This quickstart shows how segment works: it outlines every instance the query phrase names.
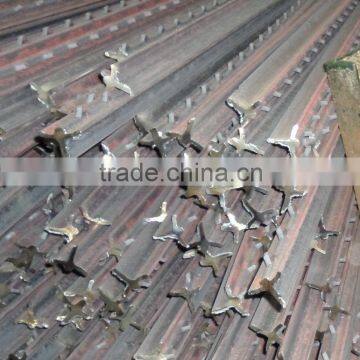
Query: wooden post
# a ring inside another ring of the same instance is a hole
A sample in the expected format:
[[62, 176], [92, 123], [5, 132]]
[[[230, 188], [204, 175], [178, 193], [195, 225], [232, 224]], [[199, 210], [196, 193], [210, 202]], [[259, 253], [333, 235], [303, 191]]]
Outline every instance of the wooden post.
[[[347, 157], [360, 157], [360, 80], [359, 76], [360, 70], [360, 51], [359, 49], [341, 58], [327, 62], [324, 67], [327, 74], [337, 114], [340, 132], [342, 137]], [[358, 204], [360, 206], [360, 186], [356, 186], [355, 191]]]

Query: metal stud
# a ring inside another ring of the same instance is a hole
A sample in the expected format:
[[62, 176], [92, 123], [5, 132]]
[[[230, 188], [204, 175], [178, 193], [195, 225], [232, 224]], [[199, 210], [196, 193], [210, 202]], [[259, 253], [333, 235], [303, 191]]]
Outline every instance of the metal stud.
[[164, 31], [165, 30], [163, 25], [159, 25], [157, 29], [158, 34], [162, 34]]
[[263, 211], [259, 211], [252, 207], [248, 201], [244, 199], [242, 203], [245, 209], [251, 216], [251, 218], [247, 226], [250, 230], [254, 224], [255, 228], [261, 226], [259, 225], [263, 225], [267, 226], [271, 223], [276, 223], [276, 219], [278, 214], [278, 211], [274, 209], [270, 209]]
[[25, 35], [19, 35], [17, 38], [17, 44], [20, 46], [22, 46], [24, 42], [25, 37], [23, 36]]
[[47, 26], [46, 26], [42, 28], [42, 34], [43, 36], [47, 36], [48, 34], [49, 27]]
[[124, 298], [127, 298], [131, 291], [133, 291], [137, 292], [141, 289], [144, 288], [148, 288], [150, 285], [150, 279], [148, 275], [142, 275], [134, 279], [132, 279], [128, 277], [117, 269], [115, 269], [111, 271], [111, 273], [114, 277], [122, 283], [125, 284], [123, 295]]
[[94, 98], [95, 98], [95, 94], [94, 93], [90, 93], [87, 98], [87, 103], [91, 104], [89, 103], [93, 102]]
[[74, 246], [71, 250], [69, 256], [67, 260], [59, 259], [53, 259], [50, 263], [56, 265], [61, 268], [62, 271], [66, 274], [72, 273], [72, 272], [83, 277], [87, 277], [87, 272], [83, 269], [77, 265], [75, 263], [75, 258], [77, 250], [77, 246]]
[[186, 106], [189, 110], [192, 106], [192, 101], [191, 97], [187, 97], [186, 100]]
[[76, 115], [75, 115], [77, 119], [81, 119], [82, 118], [83, 110], [82, 106], [77, 106], [76, 109]]
[[112, 25], [109, 29], [110, 32], [114, 32], [118, 30], [120, 28], [116, 25]]
[[95, 40], [99, 39], [99, 34], [97, 33], [92, 33], [94, 34], [90, 34], [89, 37], [90, 40]]
[[19, 63], [21, 64], [16, 64], [15, 63], [14, 68], [16, 72], [21, 71], [27, 68], [27, 65], [23, 63]]
[[79, 46], [77, 44], [76, 42], [72, 42], [72, 43], [67, 44], [68, 49], [73, 49]]
[[168, 115], [168, 123], [169, 123], [171, 124], [175, 122], [175, 117], [174, 112], [170, 112]]

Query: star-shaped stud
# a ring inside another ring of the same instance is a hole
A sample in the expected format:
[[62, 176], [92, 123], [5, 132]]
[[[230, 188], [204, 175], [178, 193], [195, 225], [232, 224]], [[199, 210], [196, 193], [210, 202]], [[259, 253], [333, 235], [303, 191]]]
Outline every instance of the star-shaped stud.
[[267, 252], [269, 249], [272, 243], [273, 238], [268, 234], [264, 234], [263, 236], [257, 237], [251, 236], [251, 240], [252, 240], [260, 244], [265, 252]]
[[202, 300], [200, 303], [199, 307], [203, 310], [204, 317], [209, 318], [209, 317], [213, 317], [212, 311], [212, 307], [210, 303], [206, 301]]
[[207, 195], [206, 188], [202, 186], [188, 185], [186, 186], [186, 190], [185, 197], [188, 198], [192, 198], [194, 197], [198, 200], [197, 204], [204, 208], [210, 208], [214, 206], [215, 204], [208, 201]]
[[53, 260], [49, 262], [52, 263], [56, 265], [66, 274], [73, 272], [78, 275], [85, 277], [87, 276], [87, 274], [85, 270], [75, 264], [75, 258], [78, 247], [74, 246], [71, 250], [69, 256], [67, 260], [57, 259], [53, 259]]
[[204, 267], [210, 267], [213, 269], [213, 273], [215, 277], [218, 277], [220, 272], [221, 266], [223, 262], [223, 260], [231, 256], [233, 254], [231, 253], [227, 253], [216, 256], [211, 255], [209, 252], [206, 252], [205, 257], [200, 260], [200, 265]]
[[[175, 139], [174, 138], [169, 136], [164, 136], [160, 130], [159, 132], [156, 128], [152, 128], [146, 136], [146, 137], [139, 140], [139, 145], [144, 146], [150, 147], [155, 150], [157, 151], [161, 158], [162, 157], [166, 157], [168, 153], [170, 142]], [[147, 137], [151, 137], [148, 140]]]
[[228, 98], [226, 102], [226, 103], [237, 115], [239, 119], [240, 126], [244, 126], [248, 123], [249, 119], [254, 119], [256, 116], [256, 112], [255, 108], [256, 104], [254, 104], [250, 106], [246, 109], [242, 107], [230, 98]]
[[130, 86], [130, 85], [126, 83], [121, 80], [118, 65], [119, 64], [115, 63], [110, 65], [110, 70], [106, 69], [101, 70], [100, 74], [104, 83], [109, 89], [113, 89], [115, 88], [123, 91], [129, 95], [134, 97], [134, 93], [133, 90]]
[[330, 293], [331, 293], [332, 289], [335, 287], [340, 285], [340, 282], [333, 280], [335, 279], [329, 278], [324, 285], [319, 285], [311, 283], [307, 283], [306, 285], [311, 288], [320, 291], [321, 300], [326, 301], [326, 295]]
[[[199, 351], [203, 350], [207, 352], [208, 352], [209, 349], [213, 342], [212, 334], [209, 330], [210, 324], [209, 322], [205, 322], [200, 328], [197, 332], [194, 337], [195, 341], [193, 341], [191, 346], [197, 350], [195, 351]], [[218, 324], [216, 322], [214, 317], [212, 317], [212, 320], [214, 320], [217, 326]], [[211, 305], [210, 307], [210, 313], [211, 311]], [[209, 317], [206, 314], [205, 317]]]
[[172, 229], [171, 233], [165, 235], [155, 236], [154, 234], [153, 239], [155, 240], [166, 241], [167, 239], [174, 240], [180, 240], [180, 237], [184, 230], [184, 228], [179, 225], [177, 219], [177, 215], [175, 214], [173, 214], [171, 218], [172, 224]]
[[200, 290], [200, 288], [190, 289], [187, 283], [184, 288], [170, 291], [169, 294], [170, 297], [180, 297], [184, 299], [187, 303], [190, 311], [192, 314], [195, 313], [195, 307], [194, 298], [196, 297]]
[[244, 308], [243, 306], [244, 294], [234, 295], [231, 288], [228, 284], [225, 287], [225, 292], [227, 297], [226, 301], [224, 305], [224, 309], [221, 309], [221, 313], [223, 310], [227, 310], [232, 309], [240, 314], [241, 316], [246, 317], [250, 315]]
[[286, 303], [279, 292], [274, 288], [276, 284], [280, 278], [281, 274], [280, 272], [277, 272], [273, 279], [269, 280], [269, 279], [265, 277], [266, 278], [261, 279], [259, 288], [247, 291], [249, 295], [256, 295], [262, 293], [266, 293], [273, 297], [276, 302], [284, 309], [286, 308]]
[[75, 236], [79, 234], [79, 229], [76, 227], [70, 224], [65, 227], [58, 227], [50, 226], [46, 226], [44, 230], [49, 233], [52, 234], [56, 235], [65, 236], [66, 238], [66, 243], [67, 243], [71, 242], [74, 238]]
[[329, 319], [333, 321], [335, 321], [338, 317], [338, 316], [342, 314], [347, 315], [351, 314], [339, 305], [339, 300], [337, 295], [334, 300], [334, 301], [333, 305], [327, 305], [322, 308], [326, 311], [329, 311]]
[[111, 222], [107, 220], [100, 217], [93, 217], [89, 214], [88, 210], [81, 206], [79, 209], [81, 214], [85, 221], [89, 223], [93, 223], [97, 225], [107, 226], [111, 225]]
[[144, 219], [144, 223], [152, 223], [154, 222], [161, 223], [166, 219], [167, 215], [167, 202], [163, 202], [161, 206], [161, 213], [160, 215], [155, 217], [147, 218]]
[[99, 291], [101, 299], [104, 303], [104, 310], [110, 313], [110, 317], [121, 317], [125, 312], [125, 308], [123, 304], [120, 300], [114, 299], [109, 293], [104, 290], [100, 288], [99, 287]]
[[97, 300], [97, 294], [96, 294], [94, 289], [93, 288], [95, 281], [96, 280], [92, 279], [88, 282], [88, 284], [86, 288], [79, 291], [79, 290], [73, 291], [75, 290], [69, 290], [63, 291], [63, 294], [67, 301], [69, 301], [71, 304], [79, 302], [80, 300], [84, 300], [85, 301], [87, 306], [92, 309], [96, 300]]
[[171, 138], [176, 138], [179, 144], [185, 149], [189, 148], [189, 147], [193, 148], [196, 152], [200, 152], [203, 150], [203, 146], [201, 145], [197, 142], [192, 139], [191, 133], [195, 120], [195, 118], [191, 118], [188, 123], [186, 129], [183, 134], [168, 132], [169, 133], [165, 134]]
[[219, 158], [223, 157], [225, 153], [229, 148], [228, 148], [226, 143], [219, 143], [213, 142], [209, 145], [208, 150], [208, 155], [213, 158]]
[[300, 198], [306, 195], [306, 192], [303, 192], [298, 190], [294, 187], [290, 186], [286, 186], [274, 185], [275, 189], [283, 193], [283, 199], [280, 214], [283, 214], [288, 210], [292, 203], [292, 199], [296, 198]]
[[24, 268], [22, 269], [27, 270], [30, 268], [33, 261], [34, 257], [38, 255], [42, 257], [44, 254], [39, 252], [36, 246], [32, 245], [28, 247], [23, 246], [18, 244], [15, 245], [20, 249], [20, 255], [15, 258], [10, 258], [6, 259], [6, 261], [12, 263], [15, 267], [20, 268]]
[[229, 211], [228, 210], [225, 214], [229, 221], [229, 222], [221, 224], [221, 230], [225, 231], [229, 231], [233, 233], [235, 242], [237, 243], [239, 241], [240, 233], [243, 231], [247, 229], [247, 225], [238, 222], [236, 219], [235, 215]]
[[67, 303], [62, 311], [56, 318], [57, 321], [59, 321], [61, 326], [64, 326], [69, 324], [73, 324], [78, 330], [83, 331], [85, 328], [86, 321], [87, 321], [93, 318], [93, 313], [85, 306], [87, 305], [85, 300], [81, 300], [74, 304]]
[[113, 240], [110, 240], [109, 242], [109, 246], [110, 245], [106, 254], [105, 260], [109, 259], [110, 257], [114, 257], [117, 263], [118, 262], [119, 262], [122, 255], [123, 255], [124, 249], [119, 245], [115, 244]]
[[205, 234], [203, 223], [202, 222], [198, 225], [197, 230], [199, 239], [195, 244], [197, 251], [204, 256], [205, 256], [211, 246], [212, 247], [220, 248], [224, 245], [221, 244], [209, 241], [208, 240]]
[[319, 244], [319, 240], [317, 239], [313, 240], [312, 239], [311, 245], [311, 249], [316, 251], [324, 255], [326, 254], [326, 251], [322, 248], [321, 248]]
[[16, 323], [21, 324], [25, 324], [29, 329], [33, 329], [37, 328], [41, 329], [45, 329], [49, 327], [48, 323], [43, 319], [37, 318], [35, 315], [33, 310], [28, 307], [25, 311], [16, 321]]
[[261, 331], [257, 333], [267, 338], [265, 349], [264, 350], [266, 354], [270, 348], [271, 345], [275, 345], [276, 344], [281, 345], [282, 340], [282, 336], [281, 334], [285, 328], [285, 326], [281, 324], [279, 324], [271, 331]]
[[119, 321], [119, 330], [124, 331], [130, 326], [132, 326], [138, 330], [140, 331], [145, 330], [138, 323], [133, 320], [133, 316], [138, 308], [135, 305], [131, 304], [126, 311], [122, 317], [115, 319]]
[[68, 151], [67, 142], [72, 139], [77, 138], [81, 133], [80, 131], [76, 131], [71, 133], [67, 133], [67, 131], [59, 127], [57, 127], [56, 129], [55, 127], [53, 134], [51, 135], [43, 133], [39, 136], [40, 141], [47, 143], [51, 145], [56, 156], [61, 157], [68, 157], [69, 155]]
[[282, 147], [286, 149], [291, 157], [296, 157], [296, 149], [300, 142], [296, 137], [296, 135], [299, 127], [297, 124], [293, 126], [291, 133], [290, 138], [268, 138], [267, 141], [268, 143]]
[[111, 273], [115, 278], [124, 284], [125, 284], [123, 295], [124, 299], [126, 296], [127, 298], [130, 293], [130, 291], [134, 291], [137, 292], [142, 288], [148, 288], [150, 285], [150, 279], [148, 275], [142, 275], [135, 279], [131, 279], [116, 269], [115, 269], [111, 271]]
[[245, 209], [252, 217], [247, 226], [248, 229], [251, 229], [254, 224], [256, 228], [262, 225], [267, 226], [271, 223], [277, 224], [276, 221], [278, 214], [278, 212], [274, 209], [270, 209], [263, 211], [259, 211], [252, 207], [248, 201], [244, 199], [242, 202]]
[[319, 222], [319, 227], [320, 231], [318, 235], [316, 236], [317, 240], [319, 238], [325, 240], [329, 238], [331, 236], [338, 236], [340, 233], [338, 231], [328, 230], [325, 228], [323, 217], [322, 216]]
[[239, 153], [243, 151], [248, 151], [256, 154], [263, 155], [264, 155], [264, 151], [255, 145], [247, 142], [246, 141], [244, 128], [241, 127], [238, 129], [239, 133], [239, 137], [234, 137], [227, 140], [228, 144], [234, 147], [235, 148], [237, 153]]

